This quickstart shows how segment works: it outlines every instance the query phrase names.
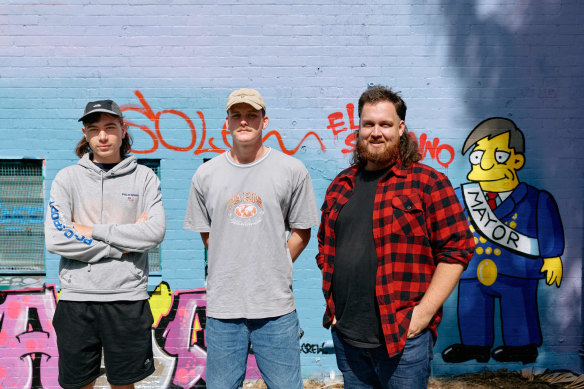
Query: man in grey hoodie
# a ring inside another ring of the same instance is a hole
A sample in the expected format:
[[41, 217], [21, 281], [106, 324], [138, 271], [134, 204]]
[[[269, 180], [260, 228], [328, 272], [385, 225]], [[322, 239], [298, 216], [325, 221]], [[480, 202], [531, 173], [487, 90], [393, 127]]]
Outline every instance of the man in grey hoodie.
[[61, 294], [53, 320], [59, 354], [59, 383], [64, 388], [92, 388], [100, 372], [101, 353], [103, 349], [107, 379], [113, 388], [134, 388], [134, 383], [143, 379], [154, 372], [151, 336], [152, 316], [147, 295], [148, 263], [148, 251], [162, 242], [165, 232], [165, 217], [158, 178], [152, 170], [137, 163], [136, 158], [128, 153], [131, 147], [131, 140], [119, 106], [110, 99], [88, 103], [79, 121], [83, 122], [83, 137], [77, 146], [76, 153], [80, 158], [79, 162], [58, 172], [52, 184], [45, 226], [46, 250], [61, 256], [59, 271]]

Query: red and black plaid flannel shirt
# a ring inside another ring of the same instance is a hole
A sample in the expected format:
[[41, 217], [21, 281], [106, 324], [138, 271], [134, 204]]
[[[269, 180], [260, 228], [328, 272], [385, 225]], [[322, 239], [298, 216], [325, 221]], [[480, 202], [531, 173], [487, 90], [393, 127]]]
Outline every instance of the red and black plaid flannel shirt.
[[[415, 163], [406, 168], [398, 161], [379, 182], [375, 196], [373, 215], [373, 233], [378, 261], [376, 284], [376, 294], [379, 307], [384, 338], [390, 356], [396, 356], [402, 351], [405, 344], [413, 307], [420, 301], [428, 287], [438, 262], [468, 264], [474, 251], [474, 241], [462, 208], [447, 177], [422, 163]], [[331, 325], [335, 310], [332, 294], [332, 283], [335, 259], [335, 224], [340, 210], [352, 195], [357, 169], [354, 165], [340, 173], [329, 186], [322, 208], [322, 217], [318, 236], [319, 252], [316, 258], [323, 275], [323, 291], [326, 302], [326, 310], [322, 324], [327, 328]], [[437, 334], [436, 329], [442, 317], [442, 309], [431, 320], [429, 327], [436, 340]]]

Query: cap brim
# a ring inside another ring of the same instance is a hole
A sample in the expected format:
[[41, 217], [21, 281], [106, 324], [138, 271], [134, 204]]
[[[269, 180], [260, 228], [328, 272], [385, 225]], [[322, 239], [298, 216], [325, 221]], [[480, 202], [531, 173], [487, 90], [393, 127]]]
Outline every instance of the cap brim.
[[79, 122], [83, 121], [84, 118], [92, 114], [100, 112], [109, 114], [117, 117], [121, 117], [119, 114], [113, 111], [105, 109], [98, 108], [91, 111], [82, 116], [78, 121]]
[[233, 105], [240, 104], [246, 104], [252, 106], [254, 109], [259, 110], [264, 109], [264, 107], [258, 104], [252, 102], [246, 101], [238, 101], [234, 102], [225, 108], [227, 112]]

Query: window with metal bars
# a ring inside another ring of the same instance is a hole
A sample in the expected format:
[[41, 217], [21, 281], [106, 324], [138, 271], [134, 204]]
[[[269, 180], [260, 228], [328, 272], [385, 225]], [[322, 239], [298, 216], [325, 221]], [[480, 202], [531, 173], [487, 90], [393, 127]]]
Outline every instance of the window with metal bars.
[[[159, 272], [161, 267], [160, 268], [161, 259], [160, 246], [157, 246], [156, 248], [149, 250], [148, 256], [149, 262], [149, 272]], [[160, 180], [160, 159], [137, 159], [138, 163], [146, 166], [153, 170]]]
[[44, 200], [42, 166], [42, 160], [26, 159], [0, 159], [0, 272], [27, 272], [36, 273], [45, 271], [44, 255], [45, 251], [44, 234]]

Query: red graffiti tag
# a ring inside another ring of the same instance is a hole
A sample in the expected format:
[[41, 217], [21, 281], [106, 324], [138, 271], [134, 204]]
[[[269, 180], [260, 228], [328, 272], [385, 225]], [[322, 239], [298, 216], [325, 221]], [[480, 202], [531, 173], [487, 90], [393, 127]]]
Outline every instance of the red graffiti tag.
[[[156, 112], [150, 106], [141, 92], [137, 89], [134, 93], [142, 105], [128, 104], [121, 106], [121, 111], [131, 111], [139, 113], [143, 115], [154, 124], [154, 131], [148, 126], [134, 123], [130, 121], [126, 121], [129, 127], [135, 127], [141, 130], [149, 136], [152, 141], [152, 147], [145, 150], [141, 150], [131, 149], [132, 152], [138, 154], [148, 154], [157, 150], [160, 144], [170, 150], [182, 152], [189, 151], [194, 148], [194, 155], [210, 152], [217, 153], [222, 153], [231, 148], [231, 143], [228, 139], [229, 132], [224, 123], [221, 133], [223, 145], [216, 146], [213, 137], [209, 137], [207, 141], [207, 131], [205, 119], [203, 112], [199, 111], [196, 112], [201, 122], [200, 140], [197, 146], [197, 132], [194, 123], [189, 116], [178, 110], [168, 109]], [[161, 124], [161, 117], [164, 115], [173, 115], [178, 117], [186, 123], [189, 129], [189, 133], [187, 137], [188, 145], [184, 146], [174, 145], [166, 141], [162, 133]], [[296, 153], [308, 137], [314, 137], [319, 144], [322, 151], [326, 151], [326, 148], [317, 134], [312, 131], [307, 132], [300, 142], [295, 148], [289, 149], [285, 146], [282, 137], [278, 131], [270, 131], [263, 138], [263, 142], [271, 137], [275, 137], [282, 152], [291, 156]], [[208, 145], [205, 145], [206, 140]]]
[[[418, 142], [419, 146], [419, 151], [421, 155], [421, 160], [424, 160], [428, 152], [431, 158], [436, 160], [440, 165], [444, 167], [447, 171], [450, 164], [454, 160], [455, 154], [454, 148], [450, 145], [446, 144], [440, 144], [439, 138], [436, 138], [431, 142], [427, 140], [427, 135], [424, 133], [422, 133], [419, 138]], [[415, 139], [415, 135], [414, 132], [410, 131], [410, 135]], [[446, 158], [443, 157], [447, 154]]]
[[352, 153], [356, 146], [355, 135], [355, 131], [360, 127], [357, 125], [355, 125], [354, 118], [354, 106], [352, 103], [348, 103], [346, 107], [349, 120], [349, 127], [346, 127], [344, 121], [342, 121], [343, 117], [343, 112], [335, 112], [329, 115], [328, 116], [329, 124], [326, 128], [332, 130], [335, 142], [339, 141], [338, 140], [338, 134], [350, 130], [350, 132], [345, 139], [345, 144], [349, 147], [342, 149], [342, 154]]
[[[349, 147], [341, 149], [343, 154], [352, 153], [356, 146], [355, 132], [359, 127], [354, 120], [354, 105], [349, 102], [346, 106], [349, 125], [345, 124], [343, 112], [335, 112], [328, 115], [329, 124], [326, 128], [332, 131], [335, 142], [338, 141], [339, 134], [344, 132], [349, 131], [345, 139], [345, 145]], [[437, 163], [444, 167], [447, 171], [455, 156], [455, 152], [453, 146], [446, 144], [440, 144], [440, 138], [434, 138], [432, 142], [428, 141], [425, 133], [421, 134], [419, 140], [415, 136], [414, 132], [410, 131], [409, 134], [419, 145], [419, 150], [422, 162], [429, 152], [431, 158], [437, 161]]]

